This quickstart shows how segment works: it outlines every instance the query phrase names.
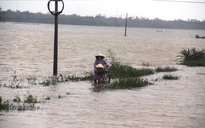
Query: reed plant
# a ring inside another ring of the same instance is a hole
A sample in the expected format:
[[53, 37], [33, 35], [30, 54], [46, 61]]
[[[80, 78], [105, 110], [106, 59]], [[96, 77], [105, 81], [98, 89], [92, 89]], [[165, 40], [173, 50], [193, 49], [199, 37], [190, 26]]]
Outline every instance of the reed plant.
[[205, 52], [204, 48], [203, 50], [197, 50], [196, 48], [188, 49], [190, 48], [186, 49], [188, 50], [184, 49], [179, 53], [181, 54], [177, 56], [177, 60], [175, 60], [180, 62], [180, 64], [181, 64], [189, 66], [205, 66]]

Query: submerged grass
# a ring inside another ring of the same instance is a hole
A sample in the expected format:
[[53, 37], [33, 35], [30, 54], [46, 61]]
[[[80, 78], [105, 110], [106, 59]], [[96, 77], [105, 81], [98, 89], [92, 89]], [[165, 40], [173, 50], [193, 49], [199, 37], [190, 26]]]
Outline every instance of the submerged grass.
[[84, 74], [82, 76], [72, 75], [67, 76], [67, 79], [71, 81], [81, 81], [92, 80], [93, 76], [93, 72], [84, 72]]
[[165, 74], [165, 76], [164, 74], [162, 78], [166, 80], [178, 80], [179, 78], [179, 76], [177, 76], [169, 74]]
[[139, 87], [143, 87], [151, 84], [148, 80], [144, 80], [144, 79], [138, 77], [153, 74], [154, 74], [154, 70], [150, 69], [146, 68], [148, 69], [142, 68], [144, 69], [137, 69], [132, 67], [128, 65], [122, 65], [118, 58], [117, 60], [114, 54], [111, 50], [108, 50], [108, 57], [110, 60], [111, 67], [110, 65], [109, 70], [110, 75], [111, 73], [111, 79], [113, 79], [113, 82], [109, 85], [104, 87], [107, 89], [129, 89]]
[[186, 61], [181, 63], [181, 64], [186, 65], [190, 67], [201, 66], [199, 67], [204, 66], [205, 66], [205, 60], [199, 60], [197, 61]]
[[137, 77], [153, 74], [154, 74], [154, 70], [146, 68], [141, 69], [137, 69], [132, 67], [129, 65], [125, 65], [121, 64], [121, 62], [117, 59], [115, 57], [114, 53], [111, 52], [111, 50], [108, 50], [109, 55], [108, 56], [108, 57], [110, 60], [111, 65], [109, 69], [109, 71], [111, 75], [112, 78], [122, 78]]
[[154, 83], [151, 83], [147, 80], [145, 80], [141, 78], [138, 78], [130, 77], [128, 78], [122, 78], [114, 80], [114, 82], [109, 85], [104, 87], [104, 88], [109, 89], [129, 89], [142, 87], [153, 84]]
[[30, 94], [27, 96], [26, 97], [24, 101], [26, 103], [38, 103], [37, 100], [37, 98]]
[[28, 95], [25, 96], [25, 99], [22, 100], [19, 96], [17, 96], [11, 101], [7, 100], [3, 100], [3, 99], [0, 95], [0, 110], [7, 110], [5, 111], [13, 110], [17, 110], [21, 111], [26, 110], [33, 110], [38, 108], [37, 106], [36, 108], [36, 103], [38, 103], [37, 98], [36, 99], [33, 95], [30, 94]]
[[82, 81], [90, 80], [91, 81], [93, 76], [93, 72], [84, 72], [81, 76], [77, 75], [73, 74], [75, 75], [66, 75], [68, 76], [64, 75], [64, 77], [61, 73], [59, 76], [53, 77], [48, 77], [43, 79], [40, 83], [42, 85], [46, 86], [55, 85], [55, 84], [64, 82], [71, 81], [75, 82]]
[[123, 65], [119, 63], [119, 64], [110, 65], [112, 66], [109, 69], [110, 73], [112, 74], [112, 78], [117, 78], [124, 77], [122, 78], [134, 77], [138, 77], [147, 75], [154, 74], [154, 70], [150, 69], [137, 69], [132, 67], [128, 65]]
[[168, 66], [164, 67], [158, 67], [155, 69], [157, 73], [158, 72], [171, 72], [179, 70], [178, 69], [174, 67], [171, 67]]
[[0, 97], [0, 110], [9, 110], [9, 108], [10, 104], [8, 100], [6, 101], [3, 100], [1, 96]]
[[205, 36], [203, 36], [195, 35], [195, 38], [198, 39], [205, 39]]
[[[139, 77], [149, 75], [156, 73], [154, 72], [167, 72], [176, 71], [177, 69], [173, 67], [168, 67], [168, 66], [163, 68], [161, 67], [157, 67], [154, 71], [154, 69], [147, 68], [137, 69], [129, 65], [126, 65], [122, 64], [120, 60], [115, 57], [114, 53], [110, 50], [108, 50], [108, 58], [111, 65], [109, 68], [109, 73], [111, 77], [111, 83], [105, 88], [120, 89], [128, 89], [138, 87], [142, 87], [153, 84], [149, 82], [149, 81]], [[93, 71], [89, 71], [91, 72], [85, 72], [81, 75], [63, 75], [61, 74], [58, 76], [45, 77], [41, 80], [38, 80], [36, 76], [31, 76], [27, 78], [29, 84], [35, 85], [38, 84], [45, 86], [55, 85], [59, 83], [70, 81], [78, 82], [79, 81], [92, 81], [93, 75]], [[17, 78], [16, 71], [15, 71], [13, 76], [13, 80], [12, 84], [8, 87], [13, 87], [14, 83], [16, 88], [17, 87], [21, 84], [21, 80]], [[28, 99], [25, 100], [25, 104], [27, 102], [37, 103], [34, 97], [28, 96]], [[18, 101], [20, 99], [14, 99]], [[30, 101], [33, 100], [35, 101]]]

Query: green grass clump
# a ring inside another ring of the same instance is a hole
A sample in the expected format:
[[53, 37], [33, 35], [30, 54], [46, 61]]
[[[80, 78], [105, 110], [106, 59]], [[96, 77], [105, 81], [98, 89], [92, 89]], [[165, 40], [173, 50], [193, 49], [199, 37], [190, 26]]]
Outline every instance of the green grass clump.
[[109, 71], [111, 75], [112, 78], [119, 78], [123, 77], [121, 78], [137, 77], [153, 74], [154, 74], [154, 70], [150, 69], [144, 69], [146, 68], [141, 69], [137, 69], [132, 67], [128, 65], [125, 65], [121, 64], [121, 62], [117, 59], [115, 58], [114, 53], [112, 53], [109, 49], [108, 52], [109, 53], [108, 57], [110, 60], [111, 67], [110, 65], [109, 70]]
[[109, 68], [109, 72], [111, 75], [111, 79], [113, 79], [113, 82], [109, 85], [104, 88], [111, 89], [129, 89], [138, 87], [142, 87], [146, 86], [150, 84], [148, 81], [138, 77], [148, 75], [153, 74], [154, 74], [154, 70], [150, 69], [144, 69], [146, 68], [141, 69], [137, 69], [132, 67], [128, 65], [124, 65], [119, 61], [120, 60], [115, 58], [114, 53], [111, 52], [111, 50], [108, 50], [109, 55], [108, 56], [109, 60], [110, 58], [110, 62], [111, 66]]
[[93, 72], [84, 72], [83, 75], [79, 76], [80, 75], [74, 75], [76, 74], [72, 75], [65, 76], [67, 75], [63, 76], [61, 73], [59, 76], [55, 76], [44, 78], [45, 79], [41, 81], [40, 84], [46, 86], [55, 85], [59, 83], [70, 81], [76, 81], [74, 82], [81, 81], [92, 80], [93, 76]]
[[3, 100], [1, 96], [0, 97], [0, 110], [9, 110], [10, 104], [8, 100], [6, 101]]
[[169, 74], [165, 74], [165, 76], [164, 74], [162, 78], [166, 80], [178, 80], [179, 78], [180, 77]]
[[33, 110], [37, 108], [35, 105], [37, 102], [38, 104], [37, 100], [38, 99], [33, 96], [34, 95], [29, 94], [27, 97], [26, 95], [24, 100], [21, 100], [19, 96], [17, 96], [12, 100], [3, 100], [1, 96], [0, 97], [0, 110], [7, 110], [5, 111], [13, 110], [17, 110], [21, 111], [28, 110]]
[[84, 72], [84, 75], [80, 76], [75, 75], [71, 75], [67, 76], [67, 79], [71, 81], [81, 81], [92, 80], [93, 76], [93, 72]]
[[162, 68], [164, 67], [158, 67], [156, 68], [156, 72], [171, 72], [179, 70], [178, 69], [174, 67], [167, 67], [169, 66]]
[[146, 80], [139, 78], [130, 77], [128, 78], [124, 78], [116, 79], [114, 82], [107, 86], [104, 87], [107, 89], [129, 89], [142, 87], [153, 84], [151, 83], [147, 80]]
[[21, 101], [20, 97], [18, 96], [17, 96], [13, 99], [13, 103], [14, 102], [20, 103]]
[[42, 85], [47, 86], [51, 85], [52, 81], [53, 80], [47, 79], [45, 80], [44, 80], [41, 82], [39, 83]]
[[193, 49], [183, 49], [177, 57], [178, 59], [176, 60], [180, 62], [180, 64], [181, 64], [189, 66], [205, 66], [205, 50], [201, 50], [200, 52], [200, 50], [196, 50], [196, 48], [191, 48]]
[[205, 36], [203, 36], [195, 35], [195, 38], [200, 39], [205, 39]]
[[196, 61], [186, 61], [181, 63], [181, 64], [189, 66], [189, 67], [200, 66], [200, 67], [205, 66], [205, 60], [200, 60]]
[[137, 69], [132, 67], [128, 65], [124, 65], [119, 63], [120, 64], [112, 64], [110, 68], [109, 67], [109, 71], [112, 76], [112, 78], [116, 78], [123, 77], [127, 78], [130, 77], [138, 77], [147, 75], [154, 74], [154, 71], [151, 69]]
[[26, 103], [39, 103], [37, 101], [37, 97], [36, 99], [33, 95], [29, 94], [29, 95], [25, 97], [27, 98], [23, 101]]

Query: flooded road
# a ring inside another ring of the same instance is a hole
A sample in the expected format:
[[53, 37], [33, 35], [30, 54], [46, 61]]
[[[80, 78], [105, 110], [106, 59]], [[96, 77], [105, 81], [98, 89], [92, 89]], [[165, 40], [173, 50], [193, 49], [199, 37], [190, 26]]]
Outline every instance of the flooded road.
[[[0, 88], [0, 95], [4, 99], [12, 100], [16, 95], [23, 97], [29, 93], [37, 97], [37, 99], [45, 99], [46, 96], [51, 98], [44, 103], [36, 103], [39, 109], [30, 111], [0, 111], [0, 128], [12, 128], [16, 127], [27, 128], [31, 128], [35, 127], [40, 128], [66, 128], [70, 127], [79, 128], [83, 127], [94, 128], [103, 128], [107, 127], [118, 128], [134, 128], [132, 127], [147, 128], [159, 127], [168, 128], [205, 128], [205, 67], [188, 67], [180, 65], [176, 65], [175, 59], [181, 50], [195, 47], [199, 49], [205, 48], [205, 40], [195, 39], [195, 35], [205, 35], [205, 31], [197, 30], [168, 30], [128, 28], [128, 36], [124, 37], [123, 34], [124, 28], [106, 27], [98, 27], [59, 25], [59, 58], [58, 65], [59, 73], [64, 74], [79, 74], [83, 72], [92, 70], [92, 65], [95, 55], [100, 52], [106, 55], [108, 49], [114, 52], [123, 64], [128, 64], [141, 69], [143, 62], [152, 64], [149, 68], [154, 68], [157, 66], [174, 66], [180, 70], [170, 73], [180, 77], [180, 80], [169, 80], [153, 81], [162, 77], [166, 73], [159, 73], [143, 77], [151, 81], [155, 84], [138, 89], [126, 90], [102, 91], [98, 92], [94, 91], [90, 82], [67, 82], [49, 86], [35, 85], [26, 85], [28, 88], [16, 89], [7, 88], [2, 86]], [[26, 24], [0, 23], [0, 72], [1, 70], [0, 78], [1, 84], [11, 80], [15, 70], [17, 71], [17, 77], [25, 79], [30, 75], [40, 77], [52, 75], [53, 57], [53, 25], [39, 24]]]

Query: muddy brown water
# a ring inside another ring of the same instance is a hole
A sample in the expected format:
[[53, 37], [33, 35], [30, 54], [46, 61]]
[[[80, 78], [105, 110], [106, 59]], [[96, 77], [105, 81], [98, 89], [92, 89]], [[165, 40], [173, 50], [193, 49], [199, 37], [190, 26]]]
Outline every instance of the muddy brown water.
[[[176, 57], [183, 48], [190, 48], [205, 49], [205, 40], [201, 39], [195, 39], [195, 35], [205, 36], [205, 31], [201, 30], [152, 29], [134, 28], [128, 28], [126, 38], [124, 35], [124, 27], [105, 27], [83, 26], [59, 25], [58, 74], [80, 74], [83, 72], [92, 70], [92, 64], [97, 53], [101, 53], [106, 55], [109, 48], [123, 64], [127, 64], [137, 68], [143, 68], [142, 63], [148, 63], [152, 65], [147, 68], [154, 68], [158, 66], [172, 66], [178, 68], [179, 70], [170, 74], [180, 76], [180, 80], [161, 80], [162, 76], [168, 73], [159, 73], [143, 77], [154, 82], [154, 85], [147, 86], [139, 89], [127, 90], [101, 91], [97, 92], [93, 90], [90, 82], [68, 82], [50, 86], [33, 85], [23, 84], [27, 88], [19, 89], [13, 89], [0, 86], [0, 95], [4, 99], [12, 100], [17, 95], [21, 97], [29, 93], [40, 99], [50, 97], [51, 99], [45, 103], [40, 103], [36, 104], [40, 109], [36, 110], [18, 111], [14, 110], [8, 111], [0, 111], [0, 128], [12, 128], [16, 127], [27, 128], [69, 128], [67, 127], [78, 128], [84, 127], [93, 128], [103, 128], [107, 127], [118, 128], [131, 128], [135, 127], [148, 128], [158, 127], [201, 128], [205, 127], [205, 67], [189, 67], [181, 65], [177, 65], [175, 61]], [[5, 23], [0, 23], [0, 78], [1, 84], [8, 84], [16, 70], [18, 78], [26, 79], [29, 76], [36, 76], [39, 78], [52, 75], [53, 61], [53, 46], [54, 26], [47, 24]], [[62, 96], [59, 100], [58, 95]], [[158, 81], [153, 80], [158, 79]]]

